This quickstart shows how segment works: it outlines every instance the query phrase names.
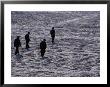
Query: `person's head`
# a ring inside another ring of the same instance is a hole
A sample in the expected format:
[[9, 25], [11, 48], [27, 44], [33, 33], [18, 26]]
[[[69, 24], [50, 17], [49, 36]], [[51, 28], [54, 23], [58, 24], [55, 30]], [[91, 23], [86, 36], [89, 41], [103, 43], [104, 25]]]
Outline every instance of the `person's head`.
[[30, 32], [27, 33], [30, 34]]
[[54, 30], [54, 27], [52, 27], [52, 30]]
[[46, 40], [47, 39], [43, 39], [44, 43]]
[[18, 40], [20, 36], [17, 36], [17, 38]]

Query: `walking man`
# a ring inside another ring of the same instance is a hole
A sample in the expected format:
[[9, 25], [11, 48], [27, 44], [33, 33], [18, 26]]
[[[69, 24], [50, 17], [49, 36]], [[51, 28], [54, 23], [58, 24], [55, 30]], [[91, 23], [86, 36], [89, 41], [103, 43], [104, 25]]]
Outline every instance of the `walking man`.
[[46, 39], [42, 39], [44, 40], [40, 43], [40, 47], [41, 51], [40, 50], [41, 53], [42, 58], [43, 57], [45, 53], [45, 50], [47, 46], [46, 43]]
[[19, 37], [21, 36], [17, 36], [17, 37], [14, 41], [14, 47], [16, 47], [15, 54], [15, 56], [18, 52], [19, 55], [19, 48], [21, 45], [21, 43]]
[[50, 32], [52, 39], [52, 43], [54, 43], [55, 33], [54, 27], [52, 27], [52, 30]]
[[26, 43], [26, 47], [27, 51], [29, 47], [30, 49], [29, 45], [30, 37], [29, 38], [30, 32], [28, 32], [25, 36]]

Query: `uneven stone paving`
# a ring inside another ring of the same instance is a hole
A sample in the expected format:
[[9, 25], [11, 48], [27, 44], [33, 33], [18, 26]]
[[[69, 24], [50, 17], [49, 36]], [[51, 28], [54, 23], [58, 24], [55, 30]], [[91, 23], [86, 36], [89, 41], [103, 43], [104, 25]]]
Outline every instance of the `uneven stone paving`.
[[[100, 28], [99, 23], [100, 19], [99, 12], [95, 12], [91, 13], [87, 12], [85, 16], [83, 12], [78, 15], [82, 15], [80, 17], [75, 19], [76, 14], [72, 13], [75, 15], [72, 15], [73, 19], [69, 20], [71, 19], [65, 18], [67, 19], [60, 22], [54, 23], [44, 27], [42, 26], [37, 26], [37, 25], [34, 20], [30, 19], [27, 19], [31, 21], [28, 25], [33, 25], [30, 27], [25, 26], [21, 27], [18, 23], [13, 24], [12, 22], [12, 45], [11, 50], [12, 48], [12, 54], [11, 65], [12, 65], [11, 69], [11, 73], [13, 77], [18, 77], [16, 76], [23, 77], [95, 77], [100, 76]], [[22, 44], [22, 46], [20, 49], [20, 53], [23, 57], [19, 59], [14, 55], [14, 51], [13, 42], [16, 37], [16, 35], [21, 35], [20, 39]], [[44, 59], [40, 56], [40, 52], [39, 45], [41, 41], [44, 37], [45, 38], [47, 43], [47, 47], [45, 55]], [[25, 42], [24, 37], [28, 30], [31, 33], [30, 37], [31, 41], [30, 42], [30, 46], [31, 48], [27, 51], [25, 48]], [[54, 44], [51, 43], [50, 31], [53, 25], [55, 26], [56, 35]], [[46, 13], [48, 14], [52, 16], [54, 14], [53, 19], [55, 16], [57, 20], [57, 18], [55, 15], [59, 14], [54, 12], [52, 14], [50, 13]], [[28, 13], [33, 17], [36, 17], [36, 14], [32, 13]], [[40, 17], [38, 22], [37, 20], [37, 23], [42, 25], [41, 19]], [[48, 20], [52, 20], [51, 19], [46, 16]], [[17, 15], [18, 15], [18, 14], [12, 14], [12, 16]], [[13, 19], [13, 20], [17, 20], [17, 17]], [[19, 15], [25, 15], [23, 13]], [[44, 13], [40, 13], [39, 16], [40, 14], [42, 15]], [[70, 14], [67, 15], [70, 16]], [[24, 18], [20, 19], [23, 20], [23, 19]]]

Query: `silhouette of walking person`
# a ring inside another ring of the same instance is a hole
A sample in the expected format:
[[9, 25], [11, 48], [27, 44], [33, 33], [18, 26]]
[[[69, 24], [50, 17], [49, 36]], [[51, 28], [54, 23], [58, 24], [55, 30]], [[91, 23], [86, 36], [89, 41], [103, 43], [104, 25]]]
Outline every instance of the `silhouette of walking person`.
[[47, 46], [46, 43], [46, 39], [43, 39], [43, 41], [41, 41], [40, 46], [41, 52], [40, 50], [41, 53], [42, 58], [43, 57], [45, 53], [45, 50]]
[[19, 37], [21, 36], [17, 36], [17, 37], [14, 41], [14, 47], [16, 47], [15, 53], [16, 54], [14, 55], [19, 54], [19, 48], [21, 45], [21, 43]]
[[28, 32], [25, 36], [26, 43], [26, 47], [27, 51], [29, 47], [30, 49], [29, 45], [30, 37], [29, 38], [30, 32]]
[[52, 43], [54, 43], [55, 33], [54, 27], [52, 27], [52, 30], [50, 32], [52, 39]]

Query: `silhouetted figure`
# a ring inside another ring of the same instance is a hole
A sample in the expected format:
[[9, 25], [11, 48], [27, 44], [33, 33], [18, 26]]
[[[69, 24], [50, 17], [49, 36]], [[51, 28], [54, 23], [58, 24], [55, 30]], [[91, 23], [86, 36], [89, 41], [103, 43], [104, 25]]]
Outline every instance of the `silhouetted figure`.
[[21, 36], [17, 36], [17, 37], [14, 41], [14, 47], [16, 47], [15, 54], [15, 56], [18, 52], [19, 55], [19, 48], [21, 45], [21, 43], [19, 37]]
[[41, 54], [42, 58], [44, 56], [46, 47], [47, 47], [46, 43], [46, 39], [42, 39], [44, 40], [40, 43]]
[[29, 32], [25, 35], [26, 45], [26, 49], [30, 48], [29, 46], [30, 36], [29, 38], [30, 32]]
[[52, 43], [54, 43], [55, 33], [54, 27], [52, 27], [52, 30], [50, 32], [52, 39]]

